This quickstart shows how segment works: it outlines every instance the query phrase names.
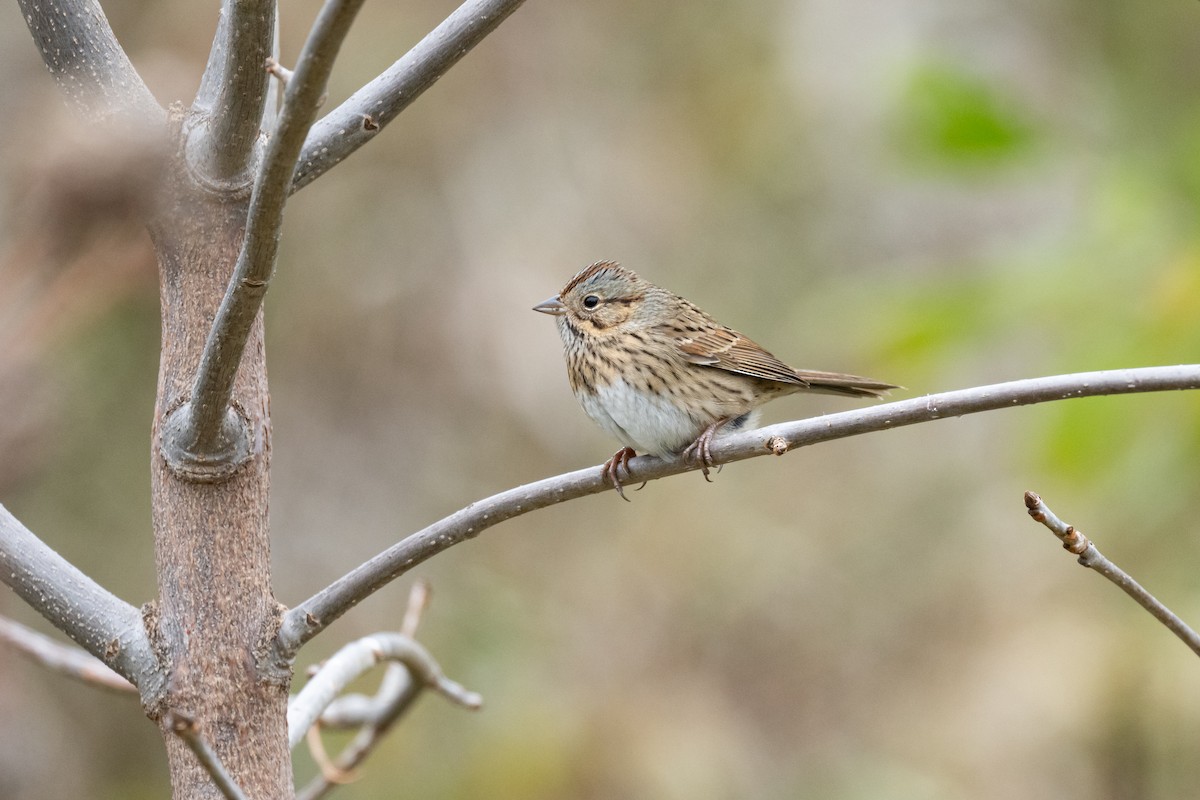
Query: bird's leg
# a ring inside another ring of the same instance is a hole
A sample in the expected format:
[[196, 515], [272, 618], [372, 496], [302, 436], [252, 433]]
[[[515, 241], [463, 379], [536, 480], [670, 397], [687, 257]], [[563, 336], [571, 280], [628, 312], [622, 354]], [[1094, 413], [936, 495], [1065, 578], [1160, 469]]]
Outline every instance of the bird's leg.
[[602, 473], [613, 485], [619, 495], [628, 502], [629, 498], [624, 495], [623, 486], [619, 473], [621, 467], [625, 468], [626, 476], [630, 475], [629, 464], [630, 459], [636, 456], [636, 451], [630, 447], [624, 447], [613, 455], [602, 467]]
[[712, 482], [709, 473], [710, 469], [715, 466], [710, 450], [712, 440], [719, 429], [733, 418], [725, 418], [716, 421], [707, 426], [694, 442], [683, 451], [682, 456], [684, 460], [693, 459], [698, 463], [706, 481]]

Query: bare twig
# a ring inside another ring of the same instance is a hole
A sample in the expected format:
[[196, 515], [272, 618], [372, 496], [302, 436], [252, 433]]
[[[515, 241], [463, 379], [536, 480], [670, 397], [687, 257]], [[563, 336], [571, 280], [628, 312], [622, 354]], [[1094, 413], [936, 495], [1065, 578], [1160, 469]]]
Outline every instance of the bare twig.
[[[714, 463], [722, 464], [847, 437], [1002, 408], [1082, 397], [1200, 388], [1200, 364], [1082, 373], [1030, 379], [942, 393], [765, 427], [757, 430], [729, 434], [712, 443]], [[514, 488], [472, 504], [399, 541], [286, 613], [277, 640], [277, 656], [289, 661], [304, 644], [357, 603], [426, 559], [503, 521], [545, 507], [610, 489], [599, 467], [590, 467]], [[694, 463], [643, 456], [630, 461], [627, 484], [653, 480], [697, 469]]]
[[119, 692], [137, 692], [137, 688], [127, 680], [116, 673], [93, 656], [78, 648], [62, 644], [13, 620], [0, 616], [0, 639], [46, 668], [86, 683]]
[[227, 800], [246, 800], [246, 795], [227, 770], [216, 753], [200, 734], [196, 722], [188, 716], [178, 711], [170, 711], [167, 722], [172, 731], [184, 741], [196, 756], [199, 762], [212, 779], [214, 783]]
[[0, 579], [50, 622], [120, 675], [139, 687], [145, 698], [161, 689], [164, 679], [145, 632], [140, 611], [98, 585], [34, 535], [0, 505]]
[[259, 139], [269, 81], [268, 75], [261, 67], [272, 52], [275, 23], [276, 0], [223, 0], [220, 19], [205, 71], [193, 107], [187, 139], [188, 162], [194, 174], [208, 185], [234, 189], [248, 184], [251, 174], [253, 150]]
[[387, 664], [382, 680], [374, 695], [369, 696], [357, 693], [340, 695], [321, 713], [320, 727], [336, 730], [344, 730], [379, 725], [381, 721], [393, 715], [396, 706], [405, 695], [411, 695], [413, 700], [422, 687], [412, 681], [405, 666], [399, 663]]
[[[408, 677], [408, 669], [401, 663], [393, 662], [388, 664], [376, 692], [370, 698], [363, 694], [343, 694], [331, 703], [320, 715], [320, 723], [323, 727], [342, 729], [375, 726], [396, 716], [396, 704], [405, 693], [420, 689]], [[399, 633], [411, 639], [416, 637], [416, 630], [430, 598], [430, 584], [423, 579], [414, 583], [408, 594], [408, 604]]]
[[97, 0], [18, 0], [18, 5], [47, 67], [63, 92], [74, 106], [89, 118], [122, 117], [136, 124], [164, 126], [166, 115], [136, 71], [118, 42]]
[[294, 179], [293, 192], [309, 184], [371, 139], [522, 4], [523, 0], [468, 0], [394, 64], [314, 125], [303, 148]]
[[434, 689], [447, 698], [466, 708], [477, 709], [483, 704], [480, 696], [445, 677], [431, 655], [418, 643], [397, 633], [384, 632], [365, 637], [347, 645], [325, 662], [321, 669], [291, 701], [288, 711], [289, 745], [294, 747], [320, 716], [322, 712], [345, 687], [381, 661], [394, 660], [403, 663], [418, 684]]
[[[249, 433], [243, 420], [230, 406], [234, 380], [250, 330], [259, 311], [274, 270], [283, 213], [300, 149], [314, 118], [338, 50], [363, 0], [327, 0], [314, 24], [285, 93], [284, 105], [254, 184], [245, 236], [234, 272], [207, 338], [189, 401], [174, 411], [163, 426], [162, 449], [168, 464], [178, 473], [194, 479], [217, 480], [232, 473], [251, 456]], [[262, 74], [265, 58], [254, 65]]]
[[[383, 678], [375, 694], [369, 697], [358, 693], [339, 696], [327, 706], [316, 723], [309, 728], [306, 738], [310, 753], [321, 771], [297, 796], [297, 800], [317, 800], [335, 786], [352, 782], [358, 778], [356, 770], [401, 716], [412, 706], [425, 686], [413, 680], [405, 664], [394, 662], [387, 665]], [[413, 583], [400, 634], [411, 639], [414, 635], [430, 598], [429, 583], [422, 579]], [[321, 734], [323, 728], [343, 729], [358, 728], [358, 733], [336, 758], [331, 759], [325, 749]]]
[[431, 598], [432, 590], [428, 581], [422, 578], [415, 581], [410, 590], [409, 599], [400, 630], [401, 634], [410, 638], [414, 638], [424, 612], [427, 608]]
[[274, 57], [269, 57], [265, 63], [265, 69], [268, 74], [275, 77], [279, 81], [281, 86], [285, 89], [293, 74], [293, 71], [285, 67]]
[[[339, 729], [357, 728], [366, 725], [376, 725], [395, 714], [394, 707], [402, 695], [414, 688], [407, 669], [402, 663], [394, 662], [387, 665], [384, 676], [374, 695], [369, 697], [361, 694], [345, 694], [338, 697], [322, 712], [320, 722], [323, 727]], [[400, 630], [402, 636], [414, 639], [422, 615], [428, 604], [431, 594], [428, 582], [422, 579], [415, 581], [410, 590], [408, 604]]]
[[310, 755], [318, 767], [320, 772], [306, 788], [305, 793], [311, 788], [319, 785], [321, 789], [313, 791], [325, 792], [334, 785], [343, 785], [356, 781], [360, 776], [354, 769], [344, 770], [336, 764], [334, 759], [330, 758], [325, 748], [321, 733], [321, 724], [318, 723], [309, 728], [305, 736]]
[[1200, 637], [1191, 628], [1120, 568], [1100, 553], [1093, 543], [1080, 531], [1061, 520], [1047, 507], [1038, 494], [1028, 490], [1025, 494], [1025, 502], [1030, 516], [1047, 527], [1062, 541], [1064, 549], [1078, 556], [1078, 563], [1096, 571], [1115, 584], [1170, 630], [1198, 655], [1200, 655]]

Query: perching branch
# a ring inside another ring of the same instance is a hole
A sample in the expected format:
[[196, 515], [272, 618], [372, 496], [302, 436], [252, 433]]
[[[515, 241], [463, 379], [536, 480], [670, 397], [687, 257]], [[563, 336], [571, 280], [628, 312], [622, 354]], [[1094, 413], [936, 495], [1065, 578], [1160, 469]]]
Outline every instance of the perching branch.
[[194, 175], [209, 185], [234, 189], [249, 183], [253, 163], [252, 154], [260, 135], [269, 78], [263, 66], [272, 53], [275, 24], [276, 0], [223, 0], [220, 19], [207, 64], [192, 110], [193, 114], [187, 139], [188, 162]]
[[[729, 434], [714, 441], [711, 452], [716, 465], [768, 454], [781, 455], [792, 449], [847, 437], [1002, 408], [1082, 397], [1200, 388], [1200, 364], [1070, 374], [1022, 380], [931, 395], [802, 420], [786, 422], [751, 431]], [[407, 537], [350, 572], [286, 613], [277, 640], [277, 656], [291, 660], [299, 648], [356, 604], [421, 562], [503, 521], [548, 506], [611, 489], [599, 467], [586, 468], [508, 490], [472, 504]], [[697, 469], [696, 463], [642, 456], [630, 461], [627, 484], [653, 480]]]
[[195, 721], [188, 716], [177, 711], [172, 711], [167, 721], [172, 731], [184, 741], [195, 755], [198, 761], [211, 778], [226, 800], [247, 800], [247, 796], [230, 774], [217, 754], [201, 735]]
[[97, 0], [18, 0], [18, 5], [46, 66], [69, 101], [88, 118], [124, 117], [136, 124], [163, 126], [167, 117], [136, 71], [118, 42]]
[[1198, 655], [1200, 655], [1200, 637], [1185, 623], [1126, 573], [1098, 551], [1092, 542], [1080, 531], [1059, 519], [1044, 503], [1038, 494], [1030, 491], [1025, 493], [1025, 502], [1029, 515], [1052, 531], [1063, 542], [1063, 548], [1078, 556], [1078, 563], [1096, 571], [1115, 584], [1170, 630]]
[[523, 0], [468, 0], [393, 65], [316, 123], [310, 131], [299, 159], [292, 190], [299, 190], [319, 177], [371, 139], [522, 4]]
[[317, 720], [323, 711], [349, 684], [384, 660], [399, 661], [406, 666], [417, 684], [434, 689], [447, 698], [466, 708], [477, 709], [483, 704], [480, 696], [446, 677], [432, 657], [420, 644], [398, 633], [381, 632], [362, 638], [343, 647], [322, 666], [320, 670], [290, 702], [288, 712], [289, 746], [294, 747]]
[[143, 697], [151, 696], [161, 689], [164, 679], [145, 631], [140, 611], [107, 591], [68, 562], [34, 535], [0, 505], [0, 579], [52, 624], [141, 690]]
[[13, 620], [0, 616], [0, 642], [4, 642], [48, 669], [86, 683], [119, 692], [137, 692], [136, 687], [91, 655], [75, 647], [62, 644]]
[[[250, 457], [252, 448], [247, 423], [230, 405], [234, 381], [251, 327], [259, 311], [274, 270], [283, 215], [298, 154], [313, 121], [340, 46], [363, 0], [327, 0], [317, 17], [286, 90], [284, 104], [254, 184], [243, 243], [234, 272], [207, 338], [189, 401], [167, 417], [162, 434], [162, 452], [172, 470], [195, 480], [218, 480], [231, 474]], [[263, 60], [255, 68], [263, 71]]]

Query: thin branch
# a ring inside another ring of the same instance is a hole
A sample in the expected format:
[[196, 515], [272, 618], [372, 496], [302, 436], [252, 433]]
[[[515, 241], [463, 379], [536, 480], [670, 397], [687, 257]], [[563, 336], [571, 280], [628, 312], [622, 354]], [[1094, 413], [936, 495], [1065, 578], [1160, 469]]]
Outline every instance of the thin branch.
[[[397, 715], [396, 705], [404, 694], [409, 693], [414, 697], [420, 686], [414, 686], [408, 675], [408, 669], [401, 663], [396, 662], [388, 664], [378, 688], [371, 698], [361, 694], [343, 694], [327, 706], [320, 714], [320, 724], [326, 728], [346, 729], [367, 726], [389, 726]], [[400, 627], [400, 636], [416, 639], [416, 631], [430, 599], [430, 583], [420, 578], [408, 592], [408, 607], [404, 612], [404, 620]]]
[[91, 655], [76, 647], [62, 644], [13, 620], [0, 616], [0, 639], [44, 667], [82, 682], [119, 692], [138, 692], [136, 687]]
[[354, 693], [339, 696], [325, 708], [320, 717], [321, 728], [345, 730], [367, 726], [378, 726], [396, 714], [396, 710], [402, 699], [408, 698], [403, 704], [406, 708], [419, 692], [422, 687], [411, 680], [408, 670], [401, 663], [391, 663], [387, 667], [376, 693], [370, 696]]
[[88, 118], [125, 117], [136, 124], [164, 126], [166, 115], [136, 71], [118, 42], [97, 0], [18, 0], [18, 5], [46, 66], [69, 101]]
[[[1200, 365], [1182, 365], [1072, 374], [1023, 380], [942, 393], [775, 425], [751, 431], [729, 434], [714, 441], [711, 452], [715, 463], [722, 464], [768, 454], [782, 455], [791, 449], [867, 433], [1009, 407], [1082, 397], [1200, 388]], [[277, 656], [291, 660], [300, 647], [356, 604], [423, 561], [503, 521], [545, 507], [611, 489], [599, 467], [586, 468], [508, 490], [472, 504], [407, 537], [356, 568], [286, 613], [277, 640]], [[630, 461], [627, 483], [649, 481], [698, 469], [695, 463], [641, 456]]]
[[144, 698], [161, 689], [164, 678], [145, 631], [140, 611], [109, 592], [68, 562], [34, 535], [0, 504], [0, 580], [9, 586], [36, 611], [116, 672], [138, 686]]
[[266, 60], [265, 65], [265, 72], [274, 77], [279, 81], [281, 88], [286, 89], [287, 84], [293, 74], [292, 70], [285, 67], [273, 56]]
[[323, 711], [349, 684], [384, 660], [399, 661], [406, 666], [416, 683], [435, 690], [455, 703], [467, 708], [478, 709], [482, 703], [480, 696], [446, 677], [431, 655], [418, 643], [398, 633], [381, 632], [360, 639], [345, 646], [324, 663], [321, 669], [289, 703], [288, 716], [289, 746], [294, 747], [317, 720]]
[[1052, 531], [1063, 542], [1063, 548], [1078, 556], [1078, 563], [1096, 571], [1114, 583], [1185, 643], [1195, 654], [1200, 655], [1200, 637], [1191, 628], [1120, 568], [1100, 553], [1093, 543], [1080, 531], [1061, 520], [1047, 507], [1038, 494], [1031, 491], [1025, 493], [1025, 502], [1029, 515]]
[[[227, 292], [221, 303], [204, 348], [189, 402], [177, 410], [163, 427], [163, 455], [176, 471], [195, 478], [215, 479], [231, 473], [250, 456], [249, 435], [245, 424], [230, 406], [234, 380], [250, 330], [259, 311], [274, 270], [283, 213], [300, 149], [313, 121], [340, 46], [363, 0], [327, 0], [315, 21], [286, 90], [284, 104], [254, 185], [244, 240]], [[264, 61], [255, 67], [262, 71]]]
[[187, 140], [188, 162], [194, 174], [209, 185], [232, 188], [243, 186], [249, 182], [253, 150], [260, 137], [264, 106], [269, 86], [269, 77], [262, 67], [272, 53], [275, 25], [276, 0], [223, 0], [218, 27], [197, 95], [192, 107], [193, 117]]
[[410, 638], [414, 638], [423, 615], [429, 604], [432, 594], [430, 582], [422, 578], [415, 581], [410, 589], [409, 599], [400, 629], [401, 634]]
[[[377, 724], [394, 713], [393, 707], [400, 696], [414, 688], [407, 669], [402, 663], [394, 662], [387, 665], [384, 676], [374, 695], [369, 697], [361, 694], [345, 694], [338, 697], [327, 706], [320, 716], [321, 725], [326, 728], [345, 729]], [[400, 635], [414, 640], [420, 620], [428, 604], [431, 594], [428, 582], [420, 578], [411, 586], [407, 608], [400, 629]], [[311, 668], [311, 674], [315, 675], [319, 668]]]
[[334, 786], [347, 784], [357, 781], [360, 776], [357, 771], [340, 769], [329, 756], [325, 748], [321, 732], [322, 725], [318, 723], [309, 728], [305, 736], [305, 740], [309, 750], [309, 754], [318, 768], [319, 772], [302, 792], [297, 793], [297, 800], [301, 798], [322, 797]]
[[183, 740], [193, 752], [201, 765], [209, 775], [226, 800], [247, 800], [247, 796], [229, 773], [216, 753], [201, 735], [195, 721], [190, 717], [178, 711], [171, 711], [167, 720], [171, 730]]
[[[314, 758], [320, 766], [320, 772], [297, 795], [297, 800], [318, 800], [334, 787], [356, 779], [356, 769], [370, 754], [402, 716], [410, 709], [422, 692], [422, 685], [413, 680], [407, 668], [401, 663], [390, 663], [375, 694], [369, 697], [359, 694], [342, 695], [330, 704], [321, 715], [319, 723], [310, 728], [307, 738]], [[431, 594], [428, 582], [422, 579], [413, 583], [400, 635], [413, 638]], [[320, 733], [321, 728], [347, 729], [357, 727], [359, 732], [332, 761], [325, 752]]]
[[316, 179], [370, 140], [521, 5], [524, 0], [468, 0], [394, 64], [314, 125], [303, 148], [294, 180], [293, 191], [298, 190]]

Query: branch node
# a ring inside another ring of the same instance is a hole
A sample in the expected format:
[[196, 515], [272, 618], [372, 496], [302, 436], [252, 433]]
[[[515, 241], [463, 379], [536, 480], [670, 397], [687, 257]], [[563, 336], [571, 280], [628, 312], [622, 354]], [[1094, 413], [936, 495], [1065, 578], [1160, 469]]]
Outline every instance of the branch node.
[[194, 718], [183, 712], [177, 710], [173, 710], [168, 713], [167, 723], [171, 730], [178, 735], [193, 734], [197, 732], [197, 727]]
[[251, 459], [253, 454], [251, 444], [250, 421], [235, 405], [227, 408], [223, 423], [211, 447], [200, 447], [195, 439], [192, 403], [184, 403], [166, 414], [160, 435], [160, 450], [169, 469], [182, 479], [199, 483], [216, 483], [229, 478]]
[[789, 446], [787, 442], [783, 437], [777, 436], [773, 436], [768, 439], [766, 443], [766, 449], [776, 456], [781, 456], [788, 452]]
[[1082, 555], [1091, 544], [1090, 540], [1080, 531], [1072, 526], [1068, 526], [1067, 531], [1061, 536], [1063, 548], [1076, 555]]
[[187, 114], [183, 127], [185, 157], [183, 161], [188, 175], [198, 189], [227, 201], [241, 201], [251, 196], [255, 175], [255, 166], [261, 155], [265, 139], [260, 135], [247, 146], [253, 157], [248, 157], [243, 169], [227, 173], [212, 169], [211, 159], [212, 139], [217, 135], [212, 129], [215, 121], [207, 109], [193, 109]]
[[264, 67], [267, 72], [278, 80], [282, 86], [286, 87], [289, 81], [293, 75], [293, 71], [283, 66], [273, 57], [268, 57], [265, 61]]

